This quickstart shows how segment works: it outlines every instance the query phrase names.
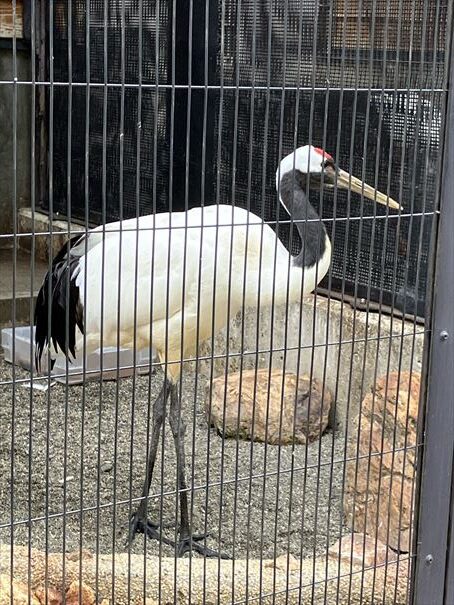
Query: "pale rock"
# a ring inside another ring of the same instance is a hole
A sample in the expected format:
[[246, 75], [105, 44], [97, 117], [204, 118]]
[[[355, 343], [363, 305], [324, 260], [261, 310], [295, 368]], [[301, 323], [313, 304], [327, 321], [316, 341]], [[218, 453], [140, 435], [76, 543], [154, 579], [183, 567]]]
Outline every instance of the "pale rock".
[[416, 438], [420, 385], [419, 373], [397, 372], [380, 378], [372, 391], [364, 398], [359, 415], [354, 420], [347, 451], [346, 479], [344, 501], [344, 511], [347, 523], [354, 532], [361, 532], [378, 538], [396, 551], [405, 552], [410, 551], [416, 456]]
[[206, 391], [206, 409], [209, 422], [222, 434], [227, 437], [236, 437], [274, 444], [304, 443], [320, 438], [328, 424], [332, 398], [331, 394], [314, 378], [311, 382], [307, 376], [298, 376], [292, 373], [283, 374], [282, 370], [259, 369], [240, 372], [224, 376], [220, 376], [212, 381], [211, 406], [209, 384]]
[[276, 558], [275, 560], [267, 561], [264, 563], [264, 567], [269, 568], [274, 568], [284, 572], [288, 571], [290, 573], [300, 570], [301, 564], [302, 563], [291, 554], [285, 554]]
[[[115, 554], [115, 567], [111, 554], [101, 554], [85, 560], [82, 571], [84, 584], [98, 588], [97, 598], [101, 603], [115, 591], [115, 605], [195, 605], [240, 602], [260, 603], [260, 605], [298, 605], [302, 603], [352, 605], [407, 605], [410, 566], [405, 557], [397, 564], [389, 561], [387, 566], [365, 569], [359, 573], [350, 573], [349, 569], [341, 565], [340, 575], [338, 562], [330, 558], [312, 556], [297, 562], [301, 569], [290, 574], [285, 565], [281, 570], [279, 561], [288, 557], [284, 554], [271, 562], [257, 559], [231, 561], [199, 558], [176, 560], [172, 557], [146, 557], [125, 552]], [[14, 563], [11, 571], [11, 547], [0, 543], [0, 572], [8, 576], [12, 572], [16, 581], [26, 582], [31, 570], [33, 586], [43, 586], [45, 581], [61, 590], [63, 578], [67, 589], [72, 582], [78, 591], [81, 568], [80, 563], [64, 559], [61, 553], [50, 553], [15, 545], [14, 550]], [[32, 601], [32, 605], [40, 605], [38, 601]]]

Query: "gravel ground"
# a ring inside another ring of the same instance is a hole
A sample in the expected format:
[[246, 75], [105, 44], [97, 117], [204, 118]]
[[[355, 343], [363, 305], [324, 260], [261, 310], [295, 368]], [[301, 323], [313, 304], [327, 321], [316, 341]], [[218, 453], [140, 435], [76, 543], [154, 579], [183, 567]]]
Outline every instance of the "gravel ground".
[[[14, 519], [14, 544], [26, 544], [31, 540], [33, 547], [54, 551], [98, 548], [100, 552], [124, 551], [131, 499], [140, 496], [145, 467], [148, 408], [162, 385], [162, 371], [149, 376], [123, 379], [118, 382], [88, 383], [86, 387], [55, 385], [47, 392], [32, 391], [16, 382], [14, 397], [12, 384], [0, 385], [0, 542], [11, 542], [11, 505]], [[183, 380], [183, 407], [187, 424], [186, 445], [188, 481], [194, 488], [192, 524], [195, 533], [203, 533], [205, 526], [211, 532], [206, 544], [236, 557], [275, 557], [288, 551], [297, 556], [323, 553], [343, 532], [341, 505], [344, 443], [340, 434], [328, 431], [321, 440], [307, 446], [281, 447], [221, 438], [205, 421], [203, 391], [194, 397], [194, 377], [188, 374]], [[175, 519], [175, 461], [172, 436], [166, 424], [164, 448], [160, 448], [149, 504], [150, 518], [159, 520], [161, 504], [164, 521]], [[12, 380], [12, 367], [0, 358], [0, 381]], [[143, 553], [144, 539], [138, 534], [130, 550], [138, 554]], [[160, 546], [155, 540], [146, 540], [148, 554], [159, 554]], [[16, 379], [28, 379], [28, 372], [16, 369]], [[173, 548], [163, 545], [161, 554], [173, 556]], [[12, 450], [14, 489], [11, 494]], [[166, 534], [173, 538], [175, 529], [166, 529]], [[269, 476], [263, 480], [264, 467]]]

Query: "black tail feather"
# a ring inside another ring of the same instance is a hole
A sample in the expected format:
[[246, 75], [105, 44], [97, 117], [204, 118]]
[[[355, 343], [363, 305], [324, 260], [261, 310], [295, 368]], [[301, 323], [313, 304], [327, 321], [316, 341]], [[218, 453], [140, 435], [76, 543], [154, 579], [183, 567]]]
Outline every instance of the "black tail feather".
[[[35, 307], [34, 320], [36, 326], [35, 339], [36, 348], [35, 357], [36, 370], [41, 371], [41, 359], [45, 347], [51, 343], [55, 350], [61, 350], [68, 358], [75, 357], [76, 325], [83, 334], [83, 312], [79, 290], [76, 284], [80, 254], [74, 254], [73, 250], [77, 244], [81, 243], [84, 237], [77, 236], [68, 241], [59, 252], [53, 261], [52, 268], [46, 275], [38, 295]], [[49, 307], [51, 321], [49, 327]], [[68, 331], [65, 327], [69, 319]]]

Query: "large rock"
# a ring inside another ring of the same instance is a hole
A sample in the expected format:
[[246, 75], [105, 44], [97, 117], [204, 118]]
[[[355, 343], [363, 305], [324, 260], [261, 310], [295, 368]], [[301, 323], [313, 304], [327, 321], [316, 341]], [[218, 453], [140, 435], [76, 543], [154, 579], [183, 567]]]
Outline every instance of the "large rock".
[[308, 377], [289, 373], [283, 374], [282, 370], [259, 369], [245, 371], [228, 375], [226, 380], [224, 375], [213, 380], [212, 387], [211, 408], [209, 384], [207, 388], [206, 407], [209, 420], [224, 436], [245, 438], [272, 444], [302, 443], [319, 438], [327, 427], [332, 398], [330, 392], [314, 379], [310, 381]]
[[379, 379], [371, 393], [364, 398], [360, 413], [354, 420], [348, 447], [344, 508], [347, 524], [356, 532], [362, 532], [379, 539], [395, 550], [403, 552], [409, 552], [412, 521], [413, 493], [415, 473], [415, 452], [420, 383], [419, 373], [392, 373]]
[[[77, 561], [71, 560], [60, 553], [49, 553], [32, 549], [30, 554], [27, 546], [14, 546], [14, 557], [12, 561], [10, 546], [0, 544], [0, 576], [5, 573], [6, 605], [11, 605], [8, 595], [11, 573], [15, 581], [27, 584], [30, 576], [32, 589], [48, 584], [65, 593], [72, 583], [81, 581], [81, 573], [84, 585], [97, 588], [96, 596], [100, 605], [137, 605], [178, 605], [227, 604], [235, 602], [256, 603], [263, 605], [298, 605], [309, 603], [316, 605], [336, 604], [347, 605], [406, 605], [409, 585], [408, 565], [389, 561], [387, 566], [365, 569], [361, 563], [323, 557], [299, 559], [283, 554], [276, 559], [222, 560], [203, 558], [146, 557], [126, 552], [115, 552], [115, 560], [110, 554], [100, 554]], [[115, 604], [110, 598], [115, 593]], [[32, 605], [41, 604], [32, 599]]]

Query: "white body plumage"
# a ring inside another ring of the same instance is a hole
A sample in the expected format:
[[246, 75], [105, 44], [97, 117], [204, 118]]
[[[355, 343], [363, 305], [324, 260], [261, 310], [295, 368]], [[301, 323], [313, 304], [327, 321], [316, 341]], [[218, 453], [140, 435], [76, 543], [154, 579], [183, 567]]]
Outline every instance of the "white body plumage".
[[[81, 257], [75, 270], [81, 303], [83, 307], [87, 352], [103, 346], [116, 346], [144, 348], [152, 344], [161, 359], [175, 362], [195, 353], [197, 344], [225, 325], [243, 306], [261, 307], [286, 303], [296, 301], [312, 290], [328, 271], [331, 255], [331, 246], [327, 235], [324, 255], [316, 266], [302, 268], [295, 266], [285, 246], [277, 239], [274, 231], [257, 216], [238, 207], [221, 205], [193, 209], [187, 212], [157, 214], [106, 225], [105, 232], [100, 226], [89, 233], [87, 244], [83, 241], [70, 251]], [[179, 364], [169, 364], [168, 371], [171, 376], [180, 372]], [[75, 347], [80, 351], [83, 345], [82, 335], [79, 329]]]

